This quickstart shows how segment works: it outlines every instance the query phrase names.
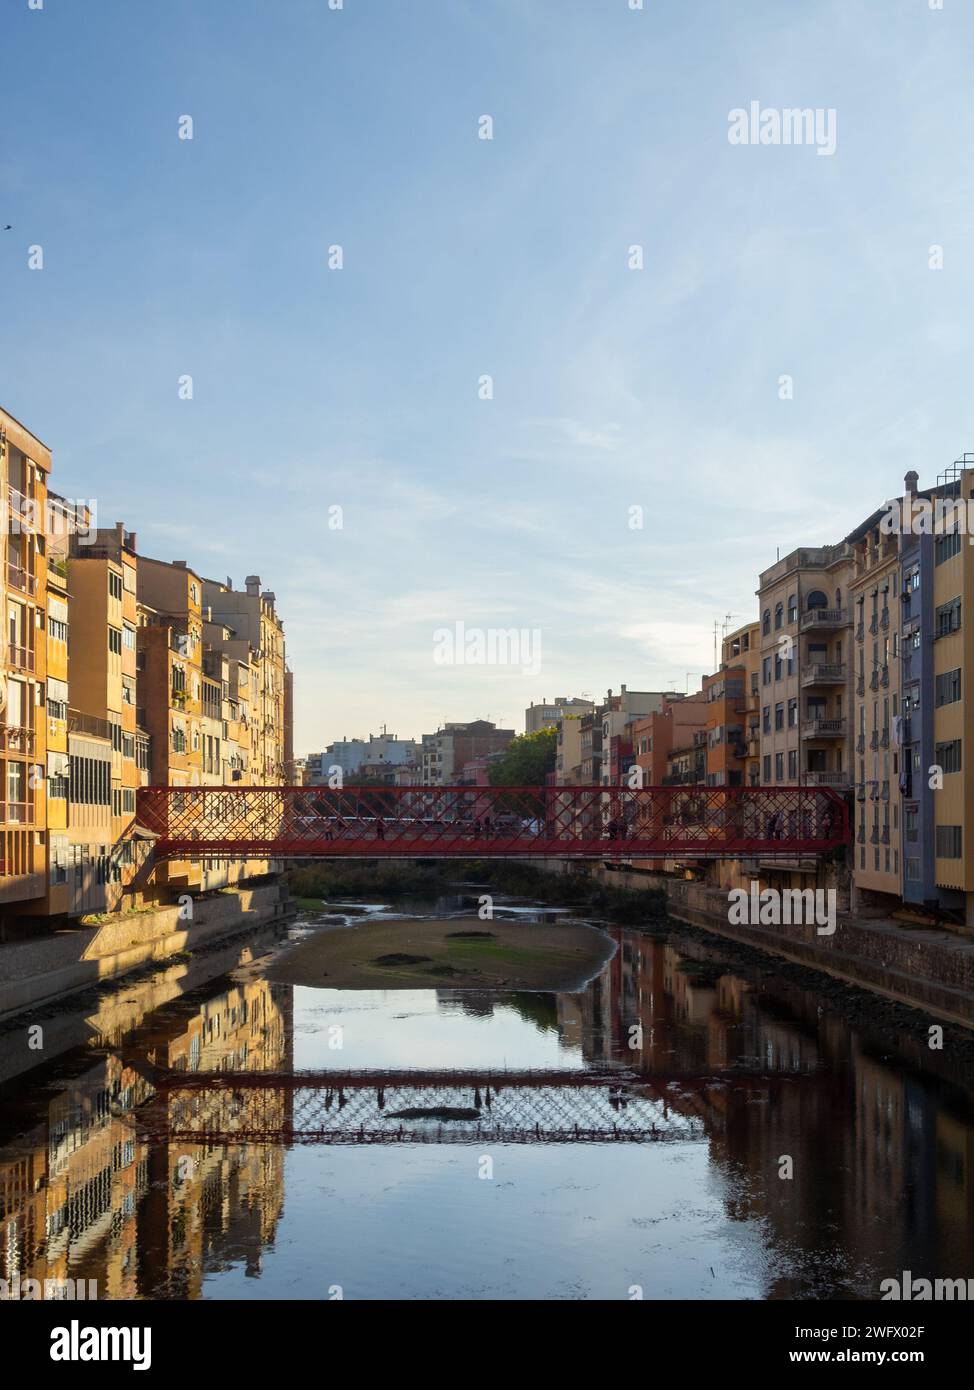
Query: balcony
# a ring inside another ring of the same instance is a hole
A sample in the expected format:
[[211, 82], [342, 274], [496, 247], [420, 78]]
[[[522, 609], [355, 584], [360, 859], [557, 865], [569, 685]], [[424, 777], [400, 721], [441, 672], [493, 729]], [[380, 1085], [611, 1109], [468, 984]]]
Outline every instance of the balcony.
[[7, 490], [8, 506], [11, 516], [11, 530], [15, 521], [18, 532], [36, 530], [34, 513], [36, 506], [35, 502], [24, 494], [12, 484], [8, 484]]
[[68, 561], [66, 556], [54, 554], [49, 554], [47, 560], [49, 574], [66, 584], [68, 573]]
[[69, 709], [68, 726], [68, 734], [79, 734], [110, 740], [112, 736], [112, 726], [108, 720], [97, 716], [90, 715], [74, 709]]
[[846, 789], [852, 785], [851, 774], [845, 771], [807, 771], [804, 778], [805, 784], [811, 786], [831, 787], [837, 789]]
[[37, 583], [36, 576], [32, 575], [15, 563], [7, 562], [7, 581], [8, 585], [32, 596], [36, 593]]
[[0, 801], [0, 821], [9, 825], [32, 825], [34, 821], [34, 808], [32, 802]]
[[28, 648], [11, 643], [8, 646], [8, 665], [18, 670], [29, 672], [33, 672], [35, 668], [35, 653]]
[[837, 629], [851, 624], [851, 616], [847, 610], [839, 608], [816, 608], [806, 611], [802, 616], [800, 622], [800, 631], [824, 631]]
[[7, 752], [29, 755], [34, 752], [35, 736], [33, 730], [27, 728], [14, 726], [0, 726], [0, 750]]
[[846, 732], [846, 721], [844, 717], [837, 718], [814, 718], [803, 722], [801, 726], [802, 737], [808, 739], [844, 739]]
[[844, 684], [846, 677], [846, 668], [844, 664], [832, 664], [816, 663], [804, 670], [801, 675], [801, 683], [803, 687], [818, 685], [829, 685]]

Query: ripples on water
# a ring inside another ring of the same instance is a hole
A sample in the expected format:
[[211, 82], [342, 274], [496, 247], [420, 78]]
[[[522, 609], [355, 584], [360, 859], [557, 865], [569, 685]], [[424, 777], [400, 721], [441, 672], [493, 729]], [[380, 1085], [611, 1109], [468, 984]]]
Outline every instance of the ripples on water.
[[[906, 1269], [927, 1277], [973, 1277], [974, 1113], [966, 1068], [903, 1037], [851, 1026], [828, 999], [721, 960], [722, 949], [675, 929], [666, 936], [612, 929], [619, 950], [581, 994], [321, 990], [268, 983], [252, 965], [239, 971], [240, 945], [213, 953], [176, 981], [170, 972], [61, 1009], [44, 1024], [63, 1050], [38, 1069], [18, 1027], [0, 1039], [0, 1279], [95, 1279], [101, 1297], [346, 1298], [630, 1298], [638, 1288], [646, 1298], [877, 1297], [879, 1280]], [[309, 1073], [303, 1084], [160, 1086], [160, 1072]], [[470, 907], [458, 899], [404, 905], [409, 914]], [[792, 1158], [793, 1178], [779, 1177], [784, 1155]], [[398, 909], [376, 902], [375, 914], [386, 918]], [[519, 904], [518, 915], [552, 917]]]

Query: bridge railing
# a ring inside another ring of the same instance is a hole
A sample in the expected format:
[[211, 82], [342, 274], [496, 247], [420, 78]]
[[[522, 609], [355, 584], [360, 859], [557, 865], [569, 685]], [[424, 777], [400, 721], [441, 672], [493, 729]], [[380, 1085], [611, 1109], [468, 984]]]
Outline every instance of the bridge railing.
[[849, 813], [843, 798], [830, 787], [712, 787], [695, 785], [655, 787], [314, 787], [142, 787], [137, 792], [137, 819], [157, 836], [156, 857], [282, 858], [551, 857], [573, 858], [748, 857], [788, 857], [829, 853], [849, 842]]

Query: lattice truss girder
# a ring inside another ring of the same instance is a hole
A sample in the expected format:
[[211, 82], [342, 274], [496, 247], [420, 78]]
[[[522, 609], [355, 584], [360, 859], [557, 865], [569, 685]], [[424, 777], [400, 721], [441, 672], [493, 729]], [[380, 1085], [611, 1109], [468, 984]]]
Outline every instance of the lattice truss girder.
[[739, 788], [692, 786], [639, 788], [563, 787], [528, 788], [428, 787], [283, 788], [277, 787], [190, 788], [148, 787], [138, 790], [138, 819], [158, 836], [157, 857], [398, 857], [481, 856], [647, 857], [822, 854], [849, 842], [849, 816], [844, 800], [830, 787]]
[[344, 1143], [367, 1142], [512, 1142], [537, 1141], [690, 1140], [703, 1138], [702, 1122], [696, 1114], [679, 1112], [667, 1100], [611, 1085], [600, 1087], [547, 1086], [516, 1087], [422, 1085], [328, 1090], [323, 1086], [242, 1087], [238, 1089], [172, 1091], [169, 1095], [167, 1134], [172, 1142], [297, 1142]]

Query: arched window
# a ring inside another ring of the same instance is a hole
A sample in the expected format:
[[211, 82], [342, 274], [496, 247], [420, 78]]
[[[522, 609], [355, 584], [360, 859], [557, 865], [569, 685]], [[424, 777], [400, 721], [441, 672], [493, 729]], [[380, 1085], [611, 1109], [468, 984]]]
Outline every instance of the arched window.
[[797, 594], [790, 594], [788, 601], [788, 623], [792, 624], [796, 622], [798, 613], [797, 604]]
[[779, 601], [775, 606], [774, 615], [774, 624], [775, 630], [781, 629], [783, 622], [783, 603]]
[[817, 590], [813, 590], [806, 596], [806, 612], [818, 608], [828, 608], [828, 600], [827, 596], [823, 591]]
[[770, 610], [766, 609], [763, 613], [762, 622], [762, 631], [764, 635], [769, 634], [771, 629], [771, 617]]

